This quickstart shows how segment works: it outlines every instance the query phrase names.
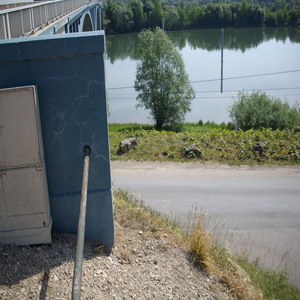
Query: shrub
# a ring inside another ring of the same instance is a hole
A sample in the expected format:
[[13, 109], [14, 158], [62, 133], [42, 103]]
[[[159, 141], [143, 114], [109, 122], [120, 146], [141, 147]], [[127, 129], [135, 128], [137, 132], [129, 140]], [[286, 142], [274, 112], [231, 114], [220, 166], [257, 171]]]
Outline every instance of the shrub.
[[255, 91], [250, 95], [241, 91], [238, 95], [238, 98], [229, 109], [229, 113], [233, 123], [236, 127], [243, 130], [269, 128], [276, 129], [290, 129], [300, 124], [300, 110], [298, 106], [291, 107], [287, 102], [283, 102], [279, 99], [271, 98], [265, 93], [259, 91]]
[[203, 121], [201, 120], [199, 120], [198, 123], [199, 126], [203, 126]]

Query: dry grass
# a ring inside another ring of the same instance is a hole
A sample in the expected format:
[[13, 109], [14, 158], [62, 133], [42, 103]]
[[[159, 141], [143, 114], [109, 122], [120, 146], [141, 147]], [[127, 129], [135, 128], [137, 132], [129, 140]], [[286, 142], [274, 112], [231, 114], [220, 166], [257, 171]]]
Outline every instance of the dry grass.
[[196, 264], [207, 271], [216, 275], [220, 280], [224, 284], [228, 287], [236, 299], [258, 300], [263, 298], [262, 292], [254, 287], [248, 275], [235, 261], [230, 251], [220, 247], [214, 242], [212, 234], [207, 231], [205, 225], [206, 223], [204, 214], [199, 214], [196, 223], [195, 220], [189, 235], [189, 249], [193, 257]]
[[197, 224], [193, 227], [189, 236], [189, 247], [194, 259], [195, 263], [205, 270], [210, 271], [215, 271], [216, 269], [215, 263], [213, 259], [213, 254], [212, 239], [211, 234], [206, 231], [205, 227], [205, 223], [203, 218], [199, 218]]
[[147, 232], [155, 233], [156, 237], [167, 234], [176, 237], [180, 237], [184, 234], [177, 223], [166, 217], [161, 215], [160, 213], [148, 207], [144, 204], [142, 200], [138, 200], [126, 191], [122, 190], [118, 190], [114, 192], [114, 206], [115, 214], [118, 215], [118, 221], [122, 226], [126, 227], [130, 227], [141, 230]]

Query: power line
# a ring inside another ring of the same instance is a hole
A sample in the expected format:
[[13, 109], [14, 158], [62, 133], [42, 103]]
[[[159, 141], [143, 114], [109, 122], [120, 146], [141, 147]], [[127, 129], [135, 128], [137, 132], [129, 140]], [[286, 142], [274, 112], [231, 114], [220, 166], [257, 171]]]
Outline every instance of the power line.
[[[283, 88], [264, 88], [254, 89], [256, 88], [251, 89], [233, 90], [224, 90], [223, 93], [230, 93], [244, 91], [244, 92], [255, 91], [259, 90], [260, 91], [271, 91], [288, 90], [295, 90], [300, 89], [300, 87], [285, 87], [287, 88], [281, 87]], [[196, 95], [198, 93], [203, 93], [201, 94], [208, 93], [218, 93], [221, 91], [217, 90], [203, 90], [205, 91], [199, 90], [201, 91], [195, 91]], [[137, 93], [131, 93], [129, 94], [122, 94], [125, 96], [135, 95]], [[108, 93], [113, 96], [114, 96], [114, 94]], [[119, 95], [120, 94], [115, 94], [115, 95]]]
[[[234, 90], [226, 90], [222, 92], [225, 93], [231, 93], [243, 91], [244, 92], [250, 92], [259, 90], [260, 91], [274, 91], [293, 90], [299, 90], [300, 88], [300, 87], [289, 87], [285, 88], [281, 87], [283, 88], [272, 88], [256, 89], [252, 89]], [[196, 94], [203, 94], [214, 93], [218, 93], [221, 91], [217, 90], [209, 90], [205, 91], [195, 91]], [[122, 99], [131, 99], [137, 95], [132, 93], [130, 94], [124, 94], [119, 96], [122, 96]], [[109, 98], [112, 99], [117, 99], [119, 98], [115, 97], [117, 95], [113, 95], [109, 94]], [[290, 96], [296, 96], [300, 94], [298, 94], [287, 94]], [[214, 97], [212, 98], [216, 98], [218, 97]], [[207, 98], [209, 97], [204, 96]]]
[[205, 96], [200, 96], [198, 97], [193, 98], [196, 99], [232, 99], [232, 97], [226, 96], [207, 96], [209, 97]]
[[[244, 91], [246, 92], [251, 91], [257, 91], [255, 90], [264, 91], [269, 91], [286, 90], [293, 90], [300, 89], [300, 87], [289, 87], [285, 88], [267, 88], [251, 89], [233, 90], [224, 90], [223, 93], [228, 93]], [[195, 91], [195, 93], [218, 93], [221, 91], [217, 90], [211, 90], [207, 91]]]
[[[206, 96], [202, 95], [201, 96], [197, 96], [193, 99], [233, 99], [233, 96]], [[122, 99], [113, 97], [109, 97], [110, 100], [132, 100], [135, 98], [131, 97], [122, 97]], [[282, 95], [274, 95], [274, 97], [279, 97], [296, 96], [300, 96], [300, 94], [284, 94]]]
[[[232, 97], [226, 96], [199, 96], [197, 97], [193, 98], [195, 99], [233, 99]], [[273, 97], [279, 97], [294, 96], [300, 96], [300, 94], [284, 94], [282, 95], [276, 95]]]
[[[300, 69], [296, 70], [292, 70], [277, 72], [268, 73], [254, 74], [241, 76], [231, 77], [223, 78], [223, 80], [228, 80], [239, 79], [255, 77], [265, 76], [276, 75], [289, 73], [300, 72]], [[216, 79], [210, 79], [194, 81], [190, 81], [190, 83], [208, 82], [215, 81], [220, 81], [220, 78]]]
[[[240, 76], [223, 78], [223, 80], [229, 80], [240, 79], [256, 77], [267, 76], [283, 74], [291, 73], [300, 72], [300, 69], [295, 69], [297, 70], [291, 70], [276, 72], [265, 73], [257, 74], [246, 75]], [[216, 79], [208, 79], [202, 80], [192, 81], [188, 82], [192, 84], [195, 83], [208, 82], [219, 81], [222, 79], [218, 78]], [[106, 89], [109, 90], [113, 90], [128, 89], [132, 89], [135, 87], [131, 86], [124, 86], [122, 87], [111, 87]]]

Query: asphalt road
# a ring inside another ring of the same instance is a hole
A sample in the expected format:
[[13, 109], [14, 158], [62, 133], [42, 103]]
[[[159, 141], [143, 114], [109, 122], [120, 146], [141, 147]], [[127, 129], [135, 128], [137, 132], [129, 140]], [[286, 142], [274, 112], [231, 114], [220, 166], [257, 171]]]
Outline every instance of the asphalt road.
[[209, 219], [209, 227], [222, 242], [228, 244], [233, 251], [241, 255], [245, 254], [253, 258], [259, 257], [264, 266], [279, 269], [288, 268], [290, 282], [300, 287], [300, 167], [232, 167], [220, 165], [205, 165], [197, 163], [178, 163], [128, 162], [112, 161], [112, 180], [114, 189], [119, 188], [125, 189], [131, 192], [137, 197], [142, 199], [148, 205], [157, 210], [174, 217], [180, 222], [186, 223], [193, 211], [205, 213]]

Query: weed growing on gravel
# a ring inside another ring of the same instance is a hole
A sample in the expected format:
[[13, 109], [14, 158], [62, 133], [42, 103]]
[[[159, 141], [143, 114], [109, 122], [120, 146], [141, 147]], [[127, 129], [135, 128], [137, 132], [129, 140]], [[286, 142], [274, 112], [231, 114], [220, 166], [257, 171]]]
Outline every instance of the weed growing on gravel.
[[206, 231], [205, 224], [203, 218], [199, 218], [196, 224], [191, 230], [189, 237], [189, 243], [190, 251], [196, 264], [207, 271], [211, 271], [215, 270], [215, 266], [214, 262], [212, 258], [212, 239], [211, 234]]
[[149, 231], [156, 234], [158, 238], [161, 234], [172, 233], [176, 232], [179, 236], [184, 234], [178, 224], [169, 218], [162, 215], [158, 212], [144, 205], [143, 201], [135, 198], [129, 193], [121, 189], [114, 191], [114, 209], [115, 213], [118, 217], [118, 222], [124, 226], [129, 226], [145, 231]]
[[279, 300], [283, 299], [288, 300], [295, 300], [300, 299], [300, 291], [296, 288], [291, 285], [287, 282], [287, 272], [285, 271], [277, 272], [273, 270], [268, 269], [264, 269], [260, 267], [259, 260], [250, 261], [245, 257], [241, 256], [235, 258], [236, 262], [245, 270], [251, 279], [254, 285], [261, 289], [266, 299], [270, 299]]

